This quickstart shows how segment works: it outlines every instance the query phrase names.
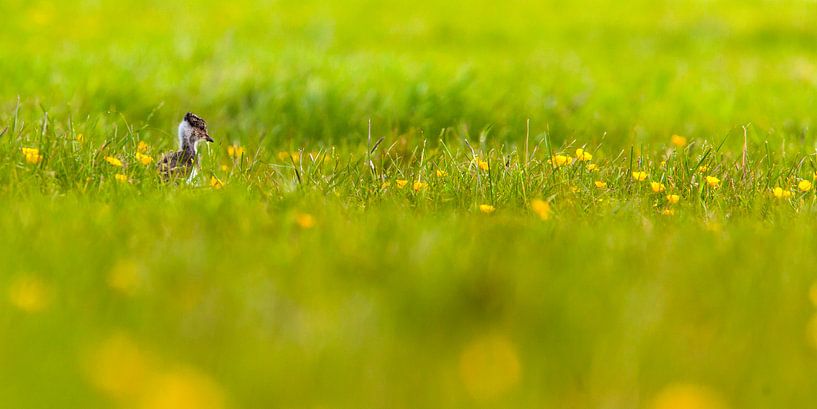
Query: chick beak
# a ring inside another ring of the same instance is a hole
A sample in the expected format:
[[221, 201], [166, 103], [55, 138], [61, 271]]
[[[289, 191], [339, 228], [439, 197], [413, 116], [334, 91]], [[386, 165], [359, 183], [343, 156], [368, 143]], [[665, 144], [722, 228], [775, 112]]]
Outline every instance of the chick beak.
[[213, 138], [208, 134], [205, 134], [204, 139], [206, 142], [210, 143], [214, 142]]

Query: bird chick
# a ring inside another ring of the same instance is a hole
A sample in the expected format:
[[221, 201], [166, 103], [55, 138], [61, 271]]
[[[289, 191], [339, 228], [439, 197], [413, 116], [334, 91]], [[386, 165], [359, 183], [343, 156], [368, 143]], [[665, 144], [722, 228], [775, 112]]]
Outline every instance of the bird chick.
[[158, 163], [157, 166], [159, 172], [165, 180], [178, 178], [188, 176], [187, 182], [191, 183], [200, 167], [198, 153], [198, 144], [203, 141], [209, 142], [213, 142], [212, 137], [208, 134], [206, 122], [198, 116], [188, 112], [185, 115], [178, 128], [178, 134], [179, 150], [165, 155]]

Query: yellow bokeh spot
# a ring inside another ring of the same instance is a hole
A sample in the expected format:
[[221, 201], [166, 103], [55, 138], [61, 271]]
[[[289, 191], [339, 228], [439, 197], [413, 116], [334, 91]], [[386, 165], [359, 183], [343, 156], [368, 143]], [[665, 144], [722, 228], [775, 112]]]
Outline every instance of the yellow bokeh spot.
[[156, 377], [147, 392], [140, 408], [147, 409], [221, 409], [226, 407], [226, 395], [217, 383], [205, 375], [191, 369], [184, 368], [168, 372]]
[[677, 135], [672, 135], [671, 138], [671, 143], [677, 147], [682, 147], [686, 145], [687, 143], [687, 138], [683, 136]]
[[91, 350], [87, 359], [86, 368], [90, 383], [104, 394], [115, 399], [126, 399], [131, 400], [139, 396], [146, 387], [153, 373], [154, 360], [151, 355], [139, 347], [131, 338], [124, 334], [115, 334], [102, 342]]
[[520, 382], [522, 368], [514, 344], [506, 337], [502, 335], [488, 335], [474, 339], [462, 351], [459, 362], [459, 371], [462, 382], [468, 392], [476, 400], [489, 400], [499, 397], [507, 392]]
[[25, 276], [17, 279], [11, 283], [8, 292], [9, 301], [15, 307], [25, 312], [30, 313], [40, 312], [48, 308], [50, 304], [50, 291], [47, 285], [43, 281], [38, 278], [30, 276]]
[[727, 406], [723, 398], [710, 388], [693, 384], [674, 384], [666, 387], [657, 394], [653, 402], [652, 409], [726, 409]]
[[142, 285], [142, 278], [140, 274], [138, 265], [133, 260], [121, 260], [112, 268], [107, 277], [107, 284], [112, 289], [126, 295], [134, 295]]
[[814, 282], [811, 286], [809, 290], [809, 298], [815, 308], [817, 308], [817, 282]]
[[295, 221], [297, 225], [303, 229], [309, 229], [315, 226], [316, 221], [314, 217], [310, 214], [304, 213], [299, 213], [295, 215]]

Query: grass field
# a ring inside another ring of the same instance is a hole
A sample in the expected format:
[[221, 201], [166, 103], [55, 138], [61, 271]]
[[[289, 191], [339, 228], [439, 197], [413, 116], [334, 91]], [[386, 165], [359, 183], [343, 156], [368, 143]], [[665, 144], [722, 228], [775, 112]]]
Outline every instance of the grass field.
[[[0, 281], [0, 408], [653, 408], [812, 408], [817, 394], [817, 171], [814, 121], [817, 104], [817, 3], [810, 1], [472, 1], [465, 5], [429, 1], [93, 1], [59, 2], [0, 1]], [[176, 146], [176, 125], [188, 110], [204, 116], [216, 141], [202, 150], [202, 172], [193, 184], [161, 181], [155, 170], [156, 160]]]

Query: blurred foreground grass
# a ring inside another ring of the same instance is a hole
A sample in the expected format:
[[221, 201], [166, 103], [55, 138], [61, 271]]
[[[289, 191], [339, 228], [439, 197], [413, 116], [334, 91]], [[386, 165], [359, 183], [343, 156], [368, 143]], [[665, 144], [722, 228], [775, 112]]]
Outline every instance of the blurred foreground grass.
[[[134, 1], [24, 2], [0, 2], [0, 210], [0, 408], [500, 407], [715, 408], [812, 407], [817, 389], [817, 293], [814, 256], [817, 203], [812, 123], [817, 72], [813, 2], [605, 2], [402, 2], [172, 2]], [[205, 116], [218, 143], [203, 150], [203, 176], [193, 185], [160, 183], [152, 169], [159, 154], [173, 148], [175, 124], [188, 109]], [[381, 144], [368, 155], [367, 119]], [[748, 160], [742, 158], [743, 126], [747, 124]]]

